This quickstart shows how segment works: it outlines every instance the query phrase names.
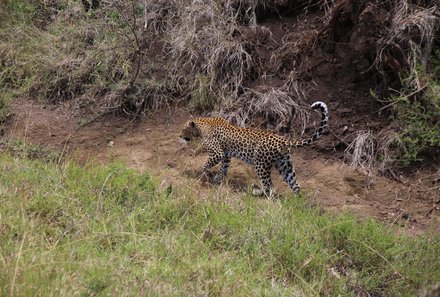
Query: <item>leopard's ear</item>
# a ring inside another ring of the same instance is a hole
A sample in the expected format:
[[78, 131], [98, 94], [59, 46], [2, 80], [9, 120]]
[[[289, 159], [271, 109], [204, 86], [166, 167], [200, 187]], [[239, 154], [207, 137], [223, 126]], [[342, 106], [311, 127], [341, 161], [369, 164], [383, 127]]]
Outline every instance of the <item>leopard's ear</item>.
[[195, 128], [196, 126], [196, 125], [194, 121], [190, 121], [190, 127]]

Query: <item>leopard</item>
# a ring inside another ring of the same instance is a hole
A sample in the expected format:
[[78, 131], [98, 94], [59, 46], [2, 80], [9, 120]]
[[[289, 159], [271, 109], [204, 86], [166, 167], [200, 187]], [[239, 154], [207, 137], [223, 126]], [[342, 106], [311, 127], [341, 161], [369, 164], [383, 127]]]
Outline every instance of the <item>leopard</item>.
[[301, 140], [297, 140], [266, 130], [262, 130], [254, 128], [243, 128], [232, 124], [224, 118], [216, 117], [199, 117], [188, 120], [181, 132], [180, 137], [185, 144], [196, 139], [201, 139], [201, 145], [208, 153], [208, 159], [202, 168], [202, 173], [208, 174], [210, 169], [221, 162], [221, 167], [218, 173], [214, 177], [214, 183], [220, 183], [226, 176], [231, 162], [231, 158], [237, 158], [253, 166], [260, 181], [261, 185], [261, 189], [255, 188], [251, 191], [254, 196], [260, 196], [264, 195], [271, 197], [273, 193], [271, 174], [272, 168], [274, 165], [294, 193], [298, 193], [300, 190], [297, 180], [296, 175], [291, 156], [293, 148], [308, 146], [321, 137], [322, 134], [328, 129], [329, 113], [328, 107], [324, 102], [316, 101], [311, 105], [311, 109], [320, 109], [321, 113], [321, 121], [313, 134], [307, 138]]

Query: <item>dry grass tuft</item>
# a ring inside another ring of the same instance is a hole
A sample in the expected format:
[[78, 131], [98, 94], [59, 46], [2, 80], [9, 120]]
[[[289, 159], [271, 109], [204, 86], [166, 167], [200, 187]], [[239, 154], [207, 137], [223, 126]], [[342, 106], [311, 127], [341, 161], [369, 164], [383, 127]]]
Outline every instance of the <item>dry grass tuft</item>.
[[419, 65], [425, 66], [431, 55], [434, 37], [439, 25], [440, 18], [434, 14], [438, 5], [426, 8], [414, 5], [406, 1], [398, 1], [391, 13], [392, 17], [390, 26], [388, 30], [388, 34], [378, 40], [377, 45], [377, 54], [375, 62], [376, 67], [382, 72], [384, 71], [384, 64], [390, 65], [390, 57], [396, 59], [393, 67], [396, 72], [401, 71], [407, 71], [411, 79], [405, 85], [412, 90], [420, 90], [424, 85], [424, 77], [420, 77]]
[[376, 156], [377, 152], [376, 147], [377, 147], [376, 143], [377, 141], [375, 136], [372, 131], [358, 131], [357, 135], [354, 139], [346, 149], [345, 151], [346, 155], [350, 157], [350, 166], [361, 170], [367, 173], [370, 173], [376, 163]]
[[155, 35], [159, 35], [165, 33], [172, 25], [172, 21], [177, 13], [177, 6], [176, 1], [152, 0], [154, 1], [145, 1], [143, 5], [144, 9], [143, 23], [144, 31], [152, 33]]
[[296, 30], [292, 32], [286, 34], [282, 39], [282, 45], [273, 51], [271, 58], [271, 62], [274, 66], [274, 72], [278, 72], [288, 65], [290, 68], [294, 67], [298, 69], [302, 68], [300, 63], [302, 60], [302, 55], [306, 53], [315, 47], [318, 35], [318, 30], [314, 29], [306, 29], [303, 23], [296, 24]]
[[278, 131], [285, 127], [289, 131], [293, 122], [295, 119], [301, 123], [301, 134], [303, 133], [309, 120], [308, 108], [301, 104], [302, 98], [299, 93], [295, 100], [293, 95], [285, 90], [265, 86], [257, 89], [246, 89], [243, 95], [235, 101], [228, 101], [230, 108], [226, 108], [223, 112], [227, 118], [241, 126], [245, 126], [249, 124], [252, 117], [260, 116], [270, 123], [276, 123], [275, 130]]
[[397, 164], [396, 162], [404, 149], [404, 148], [398, 133], [396, 131], [388, 129], [383, 131], [379, 132], [377, 136], [377, 148], [378, 154], [381, 158], [378, 158], [378, 168], [380, 172], [384, 173], [392, 170]]
[[91, 59], [82, 59], [73, 57], [69, 57], [61, 61], [55, 61], [51, 68], [49, 69], [48, 80], [36, 81], [33, 89], [44, 93], [45, 97], [49, 100], [55, 102], [73, 99], [85, 93], [88, 85], [93, 80], [92, 77], [96, 61], [92, 61]]
[[248, 45], [236, 37], [240, 29], [237, 23], [235, 15], [230, 11], [224, 9], [213, 1], [191, 1], [191, 6], [179, 1], [174, 27], [170, 29], [168, 45], [170, 60], [174, 61], [170, 65], [170, 70], [176, 82], [184, 89], [196, 85], [199, 75], [207, 78], [210, 90], [216, 94], [226, 96], [236, 94], [251, 70], [253, 62]]
[[162, 107], [167, 106], [170, 102], [170, 95], [174, 90], [172, 85], [170, 85], [168, 81], [148, 80], [135, 83], [132, 87], [123, 86], [106, 94], [101, 100], [98, 100], [98, 107], [105, 112], [112, 112], [121, 111], [128, 115], [133, 114], [137, 116], [145, 113], [149, 110], [157, 110]]
[[376, 133], [369, 130], [367, 131], [358, 131], [355, 138], [346, 149], [345, 152], [346, 160], [349, 161], [350, 166], [360, 170], [367, 174], [371, 174], [375, 169], [382, 173], [389, 173], [394, 176], [393, 170], [396, 169], [399, 164], [400, 157], [404, 149], [398, 133], [392, 129], [385, 129]]

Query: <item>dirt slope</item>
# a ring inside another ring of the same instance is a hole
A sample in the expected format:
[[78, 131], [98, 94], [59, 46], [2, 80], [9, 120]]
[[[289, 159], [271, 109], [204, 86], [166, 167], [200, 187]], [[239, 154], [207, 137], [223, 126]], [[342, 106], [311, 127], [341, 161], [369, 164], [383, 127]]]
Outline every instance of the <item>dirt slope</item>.
[[[181, 127], [190, 116], [184, 108], [175, 107], [150, 114], [146, 118], [133, 122], [119, 118], [102, 118], [81, 128], [82, 119], [68, 103], [57, 106], [47, 106], [27, 100], [18, 100], [12, 106], [13, 115], [5, 126], [5, 138], [20, 138], [35, 144], [52, 147], [70, 154], [81, 161], [97, 159], [101, 161], [122, 160], [135, 169], [153, 173], [165, 185], [188, 188], [195, 192], [201, 199], [214, 193], [225, 193], [232, 199], [240, 199], [241, 194], [247, 190], [249, 185], [257, 182], [253, 168], [234, 159], [226, 182], [221, 185], [209, 185], [206, 181], [197, 179], [202, 165], [207, 157], [203, 154], [193, 156], [191, 147], [183, 148], [178, 138]], [[313, 147], [297, 149], [293, 156], [301, 189], [310, 195], [311, 203], [320, 205], [325, 209], [333, 211], [350, 210], [362, 217], [375, 217], [390, 223], [409, 226], [411, 233], [417, 233], [427, 229], [432, 225], [440, 232], [440, 194], [439, 185], [440, 181], [438, 169], [426, 169], [408, 177], [402, 177], [403, 182], [398, 182], [379, 175], [367, 176], [350, 168], [337, 158], [328, 144], [332, 137], [328, 134]], [[277, 193], [289, 194], [290, 190], [274, 170], [273, 176]]]

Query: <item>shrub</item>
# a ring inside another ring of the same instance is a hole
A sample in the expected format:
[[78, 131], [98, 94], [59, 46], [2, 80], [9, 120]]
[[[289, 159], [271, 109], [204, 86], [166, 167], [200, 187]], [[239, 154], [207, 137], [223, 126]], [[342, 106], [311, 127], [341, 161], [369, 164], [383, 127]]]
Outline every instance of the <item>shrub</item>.
[[[424, 92], [420, 97], [403, 95], [391, 98], [396, 104], [397, 118], [401, 128], [399, 135], [400, 141], [402, 145], [401, 160], [405, 166], [413, 162], [423, 160], [424, 155], [429, 152], [440, 149], [440, 82], [435, 75], [427, 76], [425, 81]], [[439, 64], [438, 57], [434, 62], [434, 66]], [[440, 67], [436, 66], [434, 73], [439, 71]], [[437, 57], [440, 55], [437, 51]]]

